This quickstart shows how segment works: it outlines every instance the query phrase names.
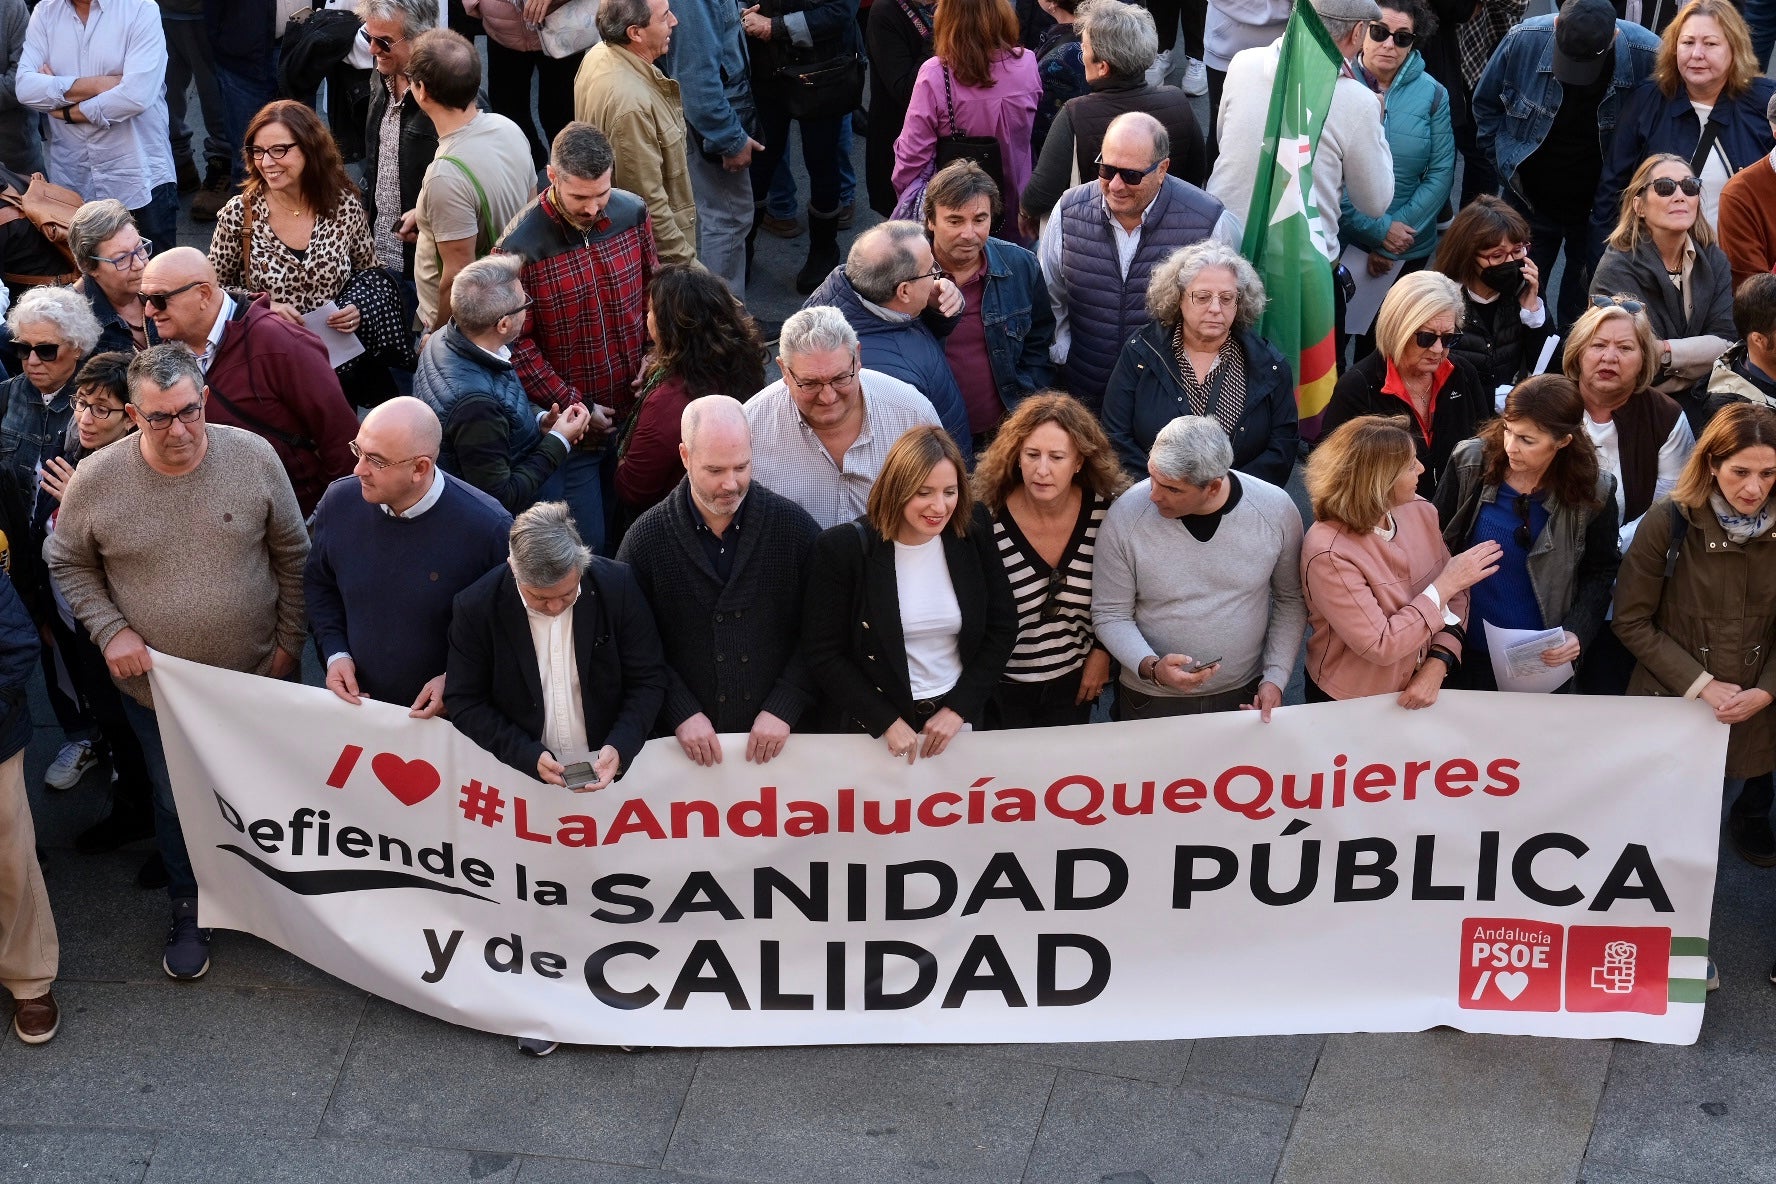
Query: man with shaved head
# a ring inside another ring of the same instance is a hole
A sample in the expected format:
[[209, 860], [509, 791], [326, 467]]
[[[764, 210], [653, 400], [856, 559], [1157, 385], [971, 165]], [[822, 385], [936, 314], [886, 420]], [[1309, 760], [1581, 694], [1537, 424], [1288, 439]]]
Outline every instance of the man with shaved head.
[[798, 655], [805, 567], [819, 528], [805, 509], [751, 480], [752, 447], [743, 405], [728, 396], [709, 396], [690, 402], [682, 416], [680, 454], [687, 472], [678, 489], [643, 514], [626, 534], [617, 558], [632, 567], [658, 624], [667, 666], [667, 690], [655, 734], [675, 736], [688, 757], [707, 767], [722, 760], [721, 733], [747, 733], [745, 759], [763, 764], [777, 755], [812, 700], [811, 686]]
[[267, 440], [282, 461], [304, 516], [312, 513], [328, 482], [351, 471], [353, 462], [349, 447], [358, 423], [330, 365], [326, 348], [309, 329], [272, 312], [268, 294], [252, 296], [224, 291], [207, 256], [192, 247], [178, 247], [152, 257], [143, 273], [141, 297], [162, 342], [181, 342], [195, 357], [211, 392], [207, 412], [210, 422], [245, 429]]
[[420, 399], [401, 396], [379, 405], [364, 419], [350, 447], [357, 460], [353, 475], [333, 482], [319, 503], [303, 582], [311, 626], [327, 666], [326, 685], [340, 698], [355, 705], [364, 697], [410, 706], [410, 715], [422, 719], [442, 712], [451, 607], [455, 596], [506, 559], [511, 517], [495, 499], [436, 467], [443, 434], [435, 411]]

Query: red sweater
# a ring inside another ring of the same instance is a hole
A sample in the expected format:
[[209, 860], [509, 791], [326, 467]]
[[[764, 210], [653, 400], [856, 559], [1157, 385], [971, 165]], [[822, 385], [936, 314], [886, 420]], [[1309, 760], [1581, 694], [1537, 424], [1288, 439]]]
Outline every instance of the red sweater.
[[1720, 246], [1730, 262], [1734, 291], [1750, 276], [1770, 271], [1776, 263], [1776, 170], [1766, 156], [1747, 166], [1727, 182], [1720, 194], [1718, 235]]
[[623, 445], [615, 475], [615, 486], [619, 499], [638, 513], [660, 502], [674, 489], [685, 472], [679, 453], [681, 416], [693, 397], [680, 377], [665, 378], [644, 397], [636, 415], [634, 429]]

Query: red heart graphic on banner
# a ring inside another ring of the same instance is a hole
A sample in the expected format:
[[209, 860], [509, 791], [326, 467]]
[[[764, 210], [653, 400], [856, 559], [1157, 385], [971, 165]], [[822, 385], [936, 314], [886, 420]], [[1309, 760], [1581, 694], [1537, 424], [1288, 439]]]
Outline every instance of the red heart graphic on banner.
[[389, 792], [404, 805], [412, 806], [431, 796], [441, 785], [440, 773], [425, 760], [407, 761], [391, 753], [379, 753], [372, 760], [372, 770]]

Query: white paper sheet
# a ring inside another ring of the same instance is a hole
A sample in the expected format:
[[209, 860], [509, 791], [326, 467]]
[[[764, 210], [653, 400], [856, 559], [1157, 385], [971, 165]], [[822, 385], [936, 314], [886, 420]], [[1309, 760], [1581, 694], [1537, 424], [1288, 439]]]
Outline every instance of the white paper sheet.
[[1343, 252], [1340, 261], [1354, 279], [1355, 293], [1346, 304], [1345, 317], [1345, 332], [1353, 336], [1369, 332], [1373, 325], [1383, 299], [1403, 266], [1403, 261], [1395, 260], [1389, 270], [1378, 276], [1370, 276], [1368, 268], [1369, 252], [1353, 244]]
[[1553, 691], [1573, 677], [1574, 669], [1570, 661], [1551, 667], [1542, 662], [1541, 653], [1565, 643], [1565, 631], [1558, 627], [1545, 630], [1508, 629], [1482, 623], [1497, 686], [1502, 691], [1545, 693]]
[[328, 318], [340, 311], [336, 302], [330, 300], [302, 317], [304, 324], [319, 337], [328, 352], [330, 366], [336, 369], [340, 366], [365, 352], [365, 348], [354, 333], [344, 333], [334, 329], [327, 324]]

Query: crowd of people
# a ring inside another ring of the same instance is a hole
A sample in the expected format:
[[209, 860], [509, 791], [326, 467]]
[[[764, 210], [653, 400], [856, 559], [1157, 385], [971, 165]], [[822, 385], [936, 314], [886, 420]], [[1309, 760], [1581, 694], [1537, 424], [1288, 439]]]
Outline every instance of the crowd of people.
[[[12, 71], [0, 93], [0, 160], [19, 189], [38, 171], [83, 201], [59, 228], [27, 202], [4, 230], [9, 378], [0, 389], [0, 974], [21, 1040], [55, 1036], [57, 945], [23, 780], [27, 685], [40, 671], [65, 742], [44, 778], [57, 791], [107, 772], [112, 808], [75, 841], [88, 854], [154, 838], [138, 882], [169, 894], [164, 973], [195, 980], [211, 962], [147, 677], [155, 651], [268, 678], [299, 679], [309, 640], [331, 694], [442, 718], [521, 775], [576, 793], [609, 788], [650, 738], [670, 736], [696, 764], [773, 760], [801, 732], [864, 732], [904, 762], [940, 755], [966, 731], [1277, 709], [1300, 668], [1308, 702], [1386, 694], [1408, 709], [1433, 708], [1442, 689], [1507, 690], [1501, 639], [1531, 632], [1560, 691], [1701, 698], [1729, 732], [1727, 839], [1747, 861], [1775, 867], [1776, 663], [1776, 86], [1761, 74], [1773, 29], [1722, 0], [1689, 0], [1656, 29], [1598, 0], [1523, 20], [1523, 0], [1308, 0], [1344, 61], [1315, 157], [1309, 219], [1339, 291], [1339, 377], [1322, 416], [1297, 414], [1297, 363], [1262, 335], [1269, 293], [1242, 249], [1288, 4], [873, 0], [614, 0], [537, 3], [356, 0], [278, 27], [268, 5], [0, 0]], [[799, 310], [779, 326], [748, 313], [748, 278], [758, 231], [808, 239]], [[1343, 325], [1351, 268], [1388, 285], [1371, 324]], [[853, 136], [865, 137], [866, 203], [887, 218], [838, 247], [856, 212]], [[31, 234], [68, 255], [66, 276], [20, 271]], [[179, 194], [215, 229], [207, 245], [178, 243]], [[206, 124], [201, 175], [184, 92], [195, 81]], [[799, 142], [809, 187], [804, 223], [785, 154]], [[1310, 523], [1287, 490], [1303, 457]]]

